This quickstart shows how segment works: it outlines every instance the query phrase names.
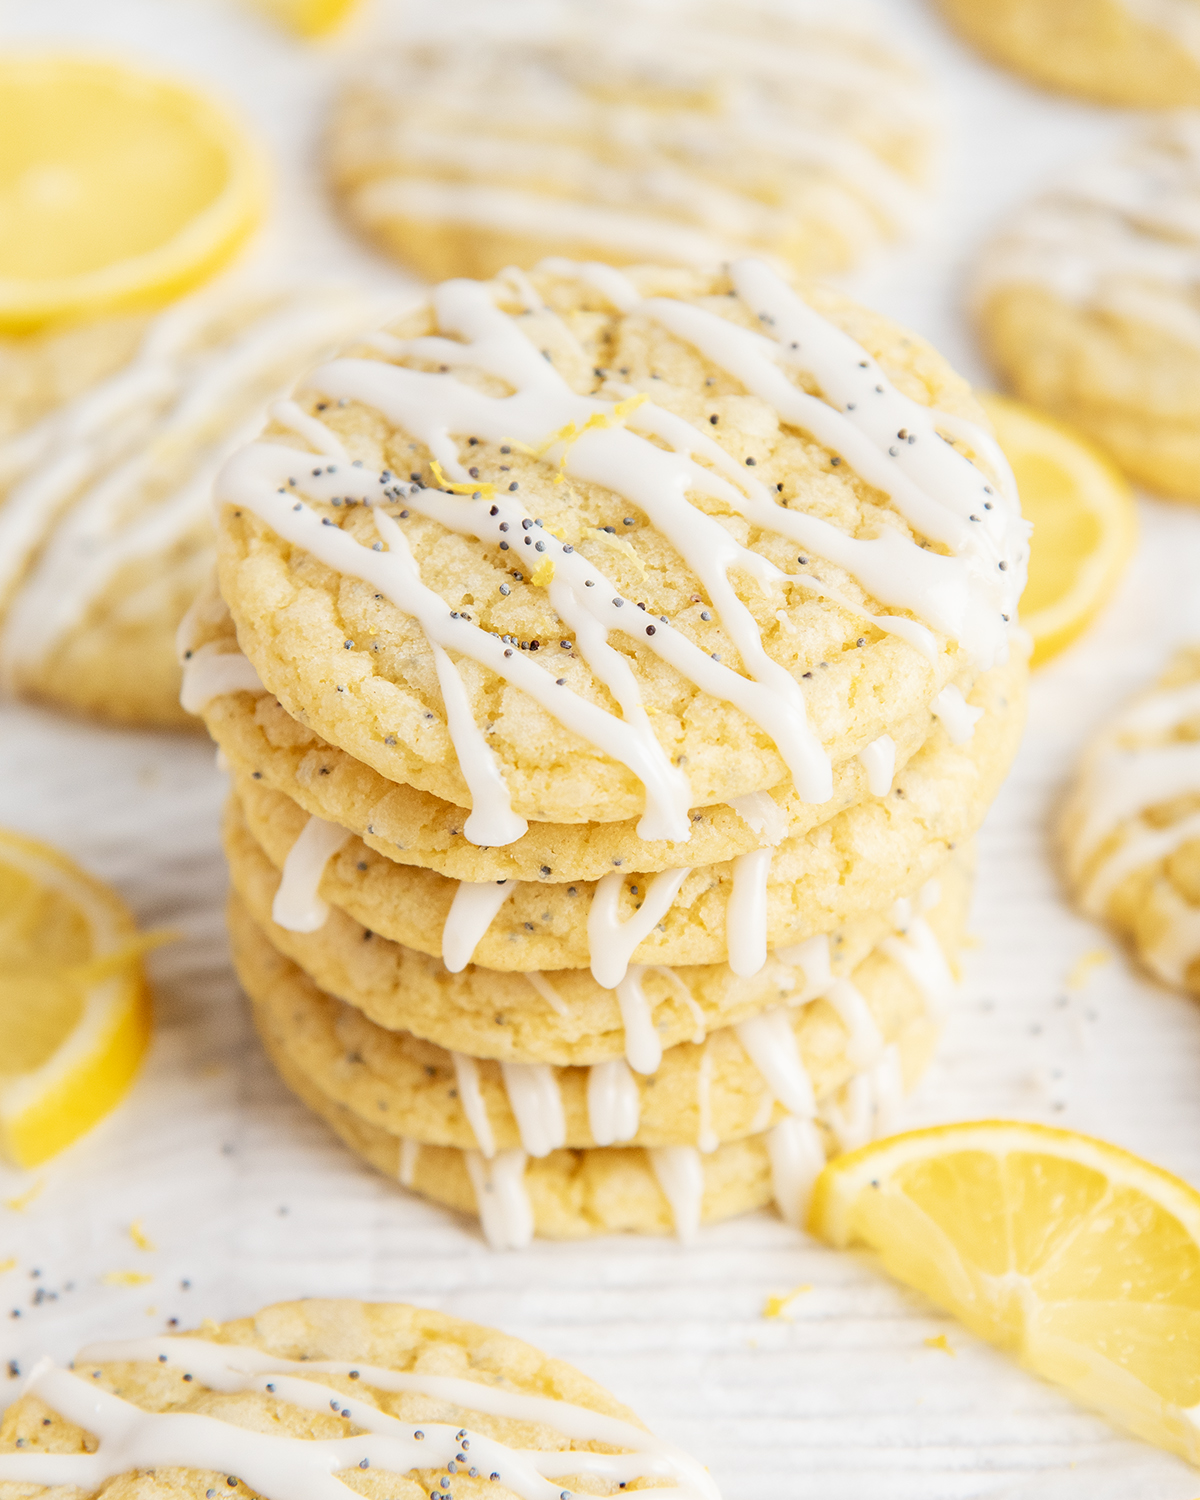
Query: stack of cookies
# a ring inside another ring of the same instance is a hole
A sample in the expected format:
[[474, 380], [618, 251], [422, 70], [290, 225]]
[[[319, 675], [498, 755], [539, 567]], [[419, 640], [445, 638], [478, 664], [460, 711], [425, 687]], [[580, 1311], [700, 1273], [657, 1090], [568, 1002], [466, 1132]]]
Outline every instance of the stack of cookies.
[[262, 438], [229, 461], [218, 481], [220, 592], [201, 597], [182, 629], [186, 684], [234, 779], [225, 830], [235, 957], [265, 1044], [286, 1082], [370, 1163], [424, 1195], [478, 1215], [494, 1245], [623, 1229], [678, 1232], [774, 1201], [794, 1220], [824, 1156], [880, 1131], [932, 1053], [970, 898], [970, 842], [1011, 761], [1022, 725], [1025, 653], [1010, 650], [1028, 543], [1009, 475], [967, 387], [930, 348], [831, 291], [799, 291], [762, 262], [743, 260], [713, 272], [546, 261], [534, 273], [441, 284], [425, 305], [311, 373]]

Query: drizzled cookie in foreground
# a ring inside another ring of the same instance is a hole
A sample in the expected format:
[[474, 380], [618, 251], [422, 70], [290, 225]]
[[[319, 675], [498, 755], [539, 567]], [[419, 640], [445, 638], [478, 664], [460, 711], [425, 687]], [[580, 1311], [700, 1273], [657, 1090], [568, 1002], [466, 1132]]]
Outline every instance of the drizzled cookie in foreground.
[[49, 1491], [83, 1493], [134, 1486], [147, 1497], [253, 1492], [267, 1500], [339, 1500], [434, 1494], [449, 1500], [557, 1500], [575, 1493], [600, 1496], [655, 1489], [681, 1500], [720, 1500], [714, 1480], [696, 1459], [646, 1430], [634, 1415], [576, 1369], [500, 1332], [405, 1304], [313, 1300], [268, 1306], [255, 1316], [182, 1334], [91, 1345], [66, 1370], [42, 1360], [0, 1425], [0, 1500], [30, 1500]]
[[834, 293], [798, 289], [756, 260], [705, 273], [549, 261], [532, 273], [442, 284], [427, 305], [313, 372], [265, 435], [229, 462], [218, 481], [220, 594], [201, 598], [187, 623], [186, 694], [205, 715], [234, 775], [226, 823], [236, 960], [269, 1053], [291, 1088], [374, 1166], [453, 1208], [476, 1209], [493, 1244], [624, 1229], [689, 1234], [701, 1223], [774, 1201], [795, 1222], [825, 1155], [885, 1129], [931, 1053], [952, 988], [971, 884], [969, 845], [1013, 757], [1022, 724], [1027, 664], [1011, 642], [1029, 547], [1010, 475], [967, 388], [928, 347]]

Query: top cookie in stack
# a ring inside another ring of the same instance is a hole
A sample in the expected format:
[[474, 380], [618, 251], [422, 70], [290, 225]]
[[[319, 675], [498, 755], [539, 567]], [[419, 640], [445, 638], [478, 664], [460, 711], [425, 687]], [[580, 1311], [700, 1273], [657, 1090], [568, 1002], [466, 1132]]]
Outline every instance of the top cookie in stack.
[[[816, 1109], [892, 1046], [892, 1067], [911, 1077], [928, 1051], [905, 1040], [944, 988], [966, 905], [960, 856], [1009, 764], [1020, 729], [1025, 665], [1007, 652], [1025, 568], [1026, 533], [1005, 467], [966, 387], [929, 348], [832, 292], [799, 292], [759, 261], [740, 261], [717, 274], [549, 261], [532, 274], [442, 284], [427, 305], [316, 371], [265, 437], [233, 459], [218, 482], [220, 600], [200, 604], [188, 625], [189, 689], [230, 761], [238, 786], [228, 825], [240, 966], [270, 1048], [290, 1082], [372, 1160], [403, 1169], [402, 1141], [494, 1154], [511, 1134], [540, 1163], [532, 1219], [552, 1233], [680, 1224], [681, 1180], [694, 1187], [694, 1218], [717, 1177], [766, 1180], [765, 1128]], [[323, 1002], [352, 1008], [330, 1030], [362, 1024], [435, 1044], [424, 1066], [446, 1082], [440, 1107], [395, 1125], [396, 1090], [370, 1107], [299, 1034]], [[699, 1044], [762, 1014], [784, 1018], [769, 1037], [738, 1033], [755, 1081], [735, 1059], [715, 1077]], [[693, 1066], [691, 1083], [648, 1133], [638, 1118], [655, 1082]], [[576, 1202], [587, 1174], [621, 1176], [621, 1201], [646, 1200], [645, 1213]], [[887, 958], [899, 974], [859, 1008], [837, 986]], [[604, 1067], [632, 1106], [614, 1133], [591, 1107]], [[806, 1006], [831, 995], [824, 1040], [797, 1036]], [[445, 1163], [431, 1194], [471, 1205]], [[480, 1092], [478, 1058], [502, 1069], [504, 1090]], [[567, 1109], [579, 1068], [590, 1069], [584, 1114]], [[764, 1199], [751, 1194], [702, 1205], [706, 1216]], [[620, 1139], [651, 1147], [649, 1167], [632, 1162]], [[475, 1160], [475, 1201], [493, 1188]]]

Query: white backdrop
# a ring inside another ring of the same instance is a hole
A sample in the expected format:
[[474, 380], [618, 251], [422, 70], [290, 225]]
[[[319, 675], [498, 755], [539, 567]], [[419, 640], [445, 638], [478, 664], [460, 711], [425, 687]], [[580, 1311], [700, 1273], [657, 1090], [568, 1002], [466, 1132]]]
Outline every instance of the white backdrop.
[[[692, 1246], [628, 1238], [491, 1254], [472, 1224], [415, 1200], [358, 1164], [279, 1085], [254, 1040], [228, 964], [221, 911], [225, 881], [216, 830], [224, 784], [202, 739], [111, 732], [23, 706], [0, 706], [0, 822], [59, 844], [121, 890], [145, 924], [182, 928], [185, 940], [153, 956], [159, 1023], [150, 1060], [130, 1100], [85, 1141], [32, 1175], [0, 1170], [0, 1259], [18, 1263], [0, 1277], [0, 1405], [20, 1388], [4, 1371], [47, 1352], [66, 1359], [82, 1341], [249, 1313], [270, 1300], [303, 1295], [404, 1298], [499, 1326], [581, 1366], [712, 1467], [728, 1500], [935, 1500], [1019, 1494], [1044, 1500], [1193, 1500], [1200, 1475], [1117, 1434], [879, 1277], [865, 1261], [822, 1249], [766, 1213], [704, 1231]], [[1200, 1184], [1200, 1014], [1192, 1003], [1145, 980], [1118, 954], [1076, 995], [1065, 984], [1078, 957], [1109, 941], [1063, 903], [1047, 823], [1083, 742], [1180, 640], [1200, 637], [1200, 511], [1144, 500], [1142, 545], [1116, 603], [1086, 640], [1037, 676], [1025, 748], [986, 825], [967, 981], [934, 1071], [908, 1109], [909, 1123], [1002, 1114], [1072, 1125], [1113, 1139]], [[0, 13], [0, 45], [73, 44], [167, 65], [235, 98], [274, 149], [279, 173], [276, 230], [297, 258], [403, 284], [343, 236], [325, 205], [311, 164], [323, 100], [357, 37], [309, 49], [212, 0], [41, 0]], [[861, 295], [931, 338], [972, 377], [985, 375], [959, 302], [963, 271], [984, 232], [1044, 178], [1122, 127], [1123, 116], [1044, 96], [985, 66], [947, 37], [919, 0], [884, 0], [890, 21], [934, 66], [947, 101], [950, 139], [942, 206], [922, 241], [857, 280]], [[762, 1318], [765, 1297], [804, 1283], [790, 1322]], [[137, 1219], [156, 1248], [137, 1249], [127, 1229]], [[153, 1279], [130, 1287], [105, 1278], [130, 1270]], [[952, 1356], [924, 1342], [945, 1332]], [[4, 1204], [33, 1190], [23, 1210]]]

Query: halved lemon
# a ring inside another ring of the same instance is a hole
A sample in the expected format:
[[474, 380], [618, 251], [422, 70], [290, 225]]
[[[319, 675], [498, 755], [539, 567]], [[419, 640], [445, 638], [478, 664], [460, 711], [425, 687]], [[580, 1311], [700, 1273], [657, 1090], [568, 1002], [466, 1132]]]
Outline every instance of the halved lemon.
[[341, 24], [355, 7], [357, 0], [248, 0], [249, 4], [299, 35], [313, 37], [326, 34]]
[[103, 1118], [127, 1092], [144, 1054], [151, 1033], [151, 1007], [140, 956], [166, 935], [138, 933], [132, 916], [117, 895], [54, 849], [14, 833], [0, 830], [0, 1152], [19, 1167], [32, 1167], [57, 1153]]
[[1036, 666], [1056, 655], [1085, 630], [1109, 599], [1134, 552], [1137, 538], [1136, 509], [1133, 493], [1123, 476], [1096, 447], [1067, 427], [1012, 399], [994, 395], [980, 397], [1016, 478], [1024, 516], [1033, 523], [1028, 582], [1021, 601], [1021, 623], [1033, 636], [1032, 664]]
[[265, 200], [265, 173], [257, 148], [223, 107], [175, 80], [151, 76], [119, 64], [77, 57], [9, 54], [0, 65], [0, 332], [21, 333], [55, 322], [83, 319], [117, 311], [158, 306], [210, 276], [230, 259], [262, 217]]
[[922, 1130], [885, 1139], [833, 1160], [818, 1178], [810, 1212], [810, 1229], [834, 1246], [864, 1245], [875, 1251], [894, 1278], [922, 1292], [988, 1341], [1011, 1351], [1032, 1371], [1069, 1388], [1079, 1399], [1138, 1435], [1200, 1465], [1200, 1194], [1181, 1180], [1113, 1145], [1068, 1131], [1022, 1123], [987, 1121]]

